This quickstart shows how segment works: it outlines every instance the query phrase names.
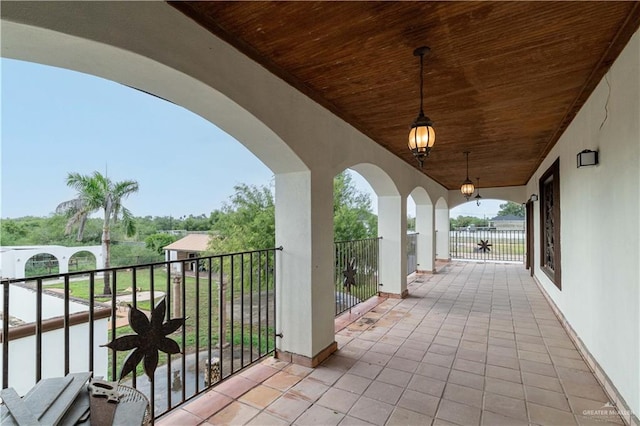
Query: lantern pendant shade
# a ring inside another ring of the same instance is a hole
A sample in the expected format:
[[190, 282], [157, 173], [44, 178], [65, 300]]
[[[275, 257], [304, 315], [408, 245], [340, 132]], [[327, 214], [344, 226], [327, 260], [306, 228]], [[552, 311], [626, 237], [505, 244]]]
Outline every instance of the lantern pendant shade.
[[429, 118], [421, 114], [414, 122], [411, 127], [408, 140], [408, 147], [421, 164], [428, 155], [435, 142], [435, 131]]
[[431, 149], [435, 142], [435, 132], [432, 121], [424, 115], [423, 108], [423, 67], [424, 55], [430, 51], [429, 47], [424, 46], [415, 49], [414, 56], [420, 56], [420, 109], [418, 117], [414, 120], [410, 127], [410, 131], [408, 141], [408, 147], [418, 162], [422, 169], [424, 161], [429, 155]]
[[461, 187], [461, 192], [465, 197], [468, 200], [475, 191], [475, 187], [472, 181], [468, 179], [463, 182], [463, 183]]
[[463, 182], [460, 190], [463, 195], [467, 200], [467, 202], [473, 193], [474, 193], [475, 189], [473, 182], [469, 179], [468, 166], [468, 159], [469, 153], [468, 151], [463, 153], [466, 155], [466, 170], [467, 168], [466, 178]]

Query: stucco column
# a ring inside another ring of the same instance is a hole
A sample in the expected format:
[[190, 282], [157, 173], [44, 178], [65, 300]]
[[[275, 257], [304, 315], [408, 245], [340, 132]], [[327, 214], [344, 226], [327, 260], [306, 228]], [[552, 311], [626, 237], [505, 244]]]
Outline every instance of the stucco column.
[[392, 297], [405, 297], [407, 293], [406, 254], [407, 256], [406, 237], [406, 203], [400, 195], [392, 196], [378, 196], [378, 235], [383, 238], [380, 241], [379, 266], [379, 281], [382, 285], [380, 291]]
[[417, 271], [434, 271], [434, 262], [435, 256], [434, 252], [435, 244], [435, 235], [434, 230], [435, 226], [434, 217], [434, 209], [432, 204], [416, 204], [416, 232], [418, 233], [417, 240]]
[[448, 260], [450, 259], [449, 236], [449, 230], [450, 226], [449, 221], [449, 210], [447, 205], [440, 199], [436, 205], [435, 212], [436, 245], [436, 259]]
[[286, 360], [305, 365], [315, 366], [335, 350], [334, 329], [333, 242], [333, 176], [329, 173], [294, 172], [277, 174], [275, 178], [276, 244], [284, 248], [278, 257], [277, 272], [277, 310], [276, 314], [277, 332], [284, 335], [277, 339], [278, 356]]

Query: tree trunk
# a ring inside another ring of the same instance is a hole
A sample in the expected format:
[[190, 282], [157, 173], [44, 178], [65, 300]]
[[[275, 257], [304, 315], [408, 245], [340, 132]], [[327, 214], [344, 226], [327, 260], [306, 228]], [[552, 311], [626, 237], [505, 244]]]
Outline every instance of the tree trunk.
[[[102, 239], [102, 253], [104, 261], [104, 268], [107, 269], [110, 267], [110, 224], [111, 208], [112, 204], [110, 198], [108, 198], [106, 204], [104, 212], [103, 230]], [[104, 274], [104, 284], [103, 295], [111, 295], [110, 278], [110, 271], [106, 271]]]

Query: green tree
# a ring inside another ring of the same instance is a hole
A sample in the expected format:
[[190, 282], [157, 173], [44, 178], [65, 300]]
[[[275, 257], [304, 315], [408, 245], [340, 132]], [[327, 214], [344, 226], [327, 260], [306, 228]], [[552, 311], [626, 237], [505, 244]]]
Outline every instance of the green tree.
[[234, 187], [235, 192], [227, 203], [224, 203], [222, 208], [214, 212], [211, 216], [215, 218], [215, 222], [210, 226], [214, 237], [210, 239], [210, 249], [215, 253], [224, 253], [271, 248], [275, 246], [275, 212], [273, 195], [271, 189], [266, 186], [259, 187], [254, 185], [240, 184]]
[[334, 204], [333, 208], [334, 214], [334, 241], [340, 241], [355, 240], [367, 238], [372, 238], [377, 236], [377, 217], [372, 211], [371, 204], [371, 200], [368, 194], [358, 190], [353, 182], [352, 176], [349, 172], [345, 171], [335, 177], [333, 182], [334, 192], [333, 190]]
[[[234, 187], [235, 192], [221, 209], [212, 212], [209, 218], [212, 234], [209, 249], [215, 253], [226, 253], [275, 247], [275, 210], [272, 189], [266, 186], [259, 187], [243, 184]], [[334, 178], [334, 239], [338, 241], [368, 238], [377, 236], [377, 216], [371, 212], [371, 201], [368, 195], [359, 191], [355, 186], [348, 172], [343, 172]]]
[[497, 216], [506, 216], [511, 215], [519, 217], [525, 217], [525, 212], [524, 205], [509, 201], [506, 203], [499, 205], [500, 209], [497, 214]]
[[[70, 233], [74, 226], [78, 226], [77, 237], [78, 242], [82, 240], [86, 221], [90, 214], [102, 210], [103, 214], [102, 242], [102, 252], [105, 268], [110, 267], [111, 221], [116, 222], [121, 218], [125, 234], [131, 236], [135, 234], [135, 223], [130, 211], [121, 204], [130, 194], [138, 192], [139, 187], [137, 181], [129, 180], [114, 183], [107, 177], [96, 171], [91, 175], [82, 175], [78, 173], [68, 173], [66, 184], [77, 191], [77, 197], [59, 204], [56, 209], [57, 213], [67, 214], [69, 218], [67, 223], [66, 232]], [[109, 274], [104, 274], [104, 295], [111, 294]]]
[[162, 254], [164, 247], [172, 243], [177, 240], [177, 237], [175, 236], [163, 233], [157, 233], [146, 237], [145, 242], [147, 249], [157, 252], [158, 254]]

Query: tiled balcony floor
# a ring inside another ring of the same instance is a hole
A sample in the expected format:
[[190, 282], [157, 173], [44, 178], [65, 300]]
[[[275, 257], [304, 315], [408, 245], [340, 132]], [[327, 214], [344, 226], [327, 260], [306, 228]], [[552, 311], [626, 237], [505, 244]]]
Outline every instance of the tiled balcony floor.
[[265, 425], [526, 425], [591, 425], [624, 424], [619, 416], [595, 416], [588, 410], [602, 410], [609, 400], [556, 318], [546, 301], [522, 265], [452, 262], [437, 274], [422, 275], [409, 285], [410, 296], [404, 300], [388, 299], [336, 334], [338, 351], [319, 367], [311, 369], [270, 359], [245, 371], [158, 421], [160, 425], [236, 424]]

